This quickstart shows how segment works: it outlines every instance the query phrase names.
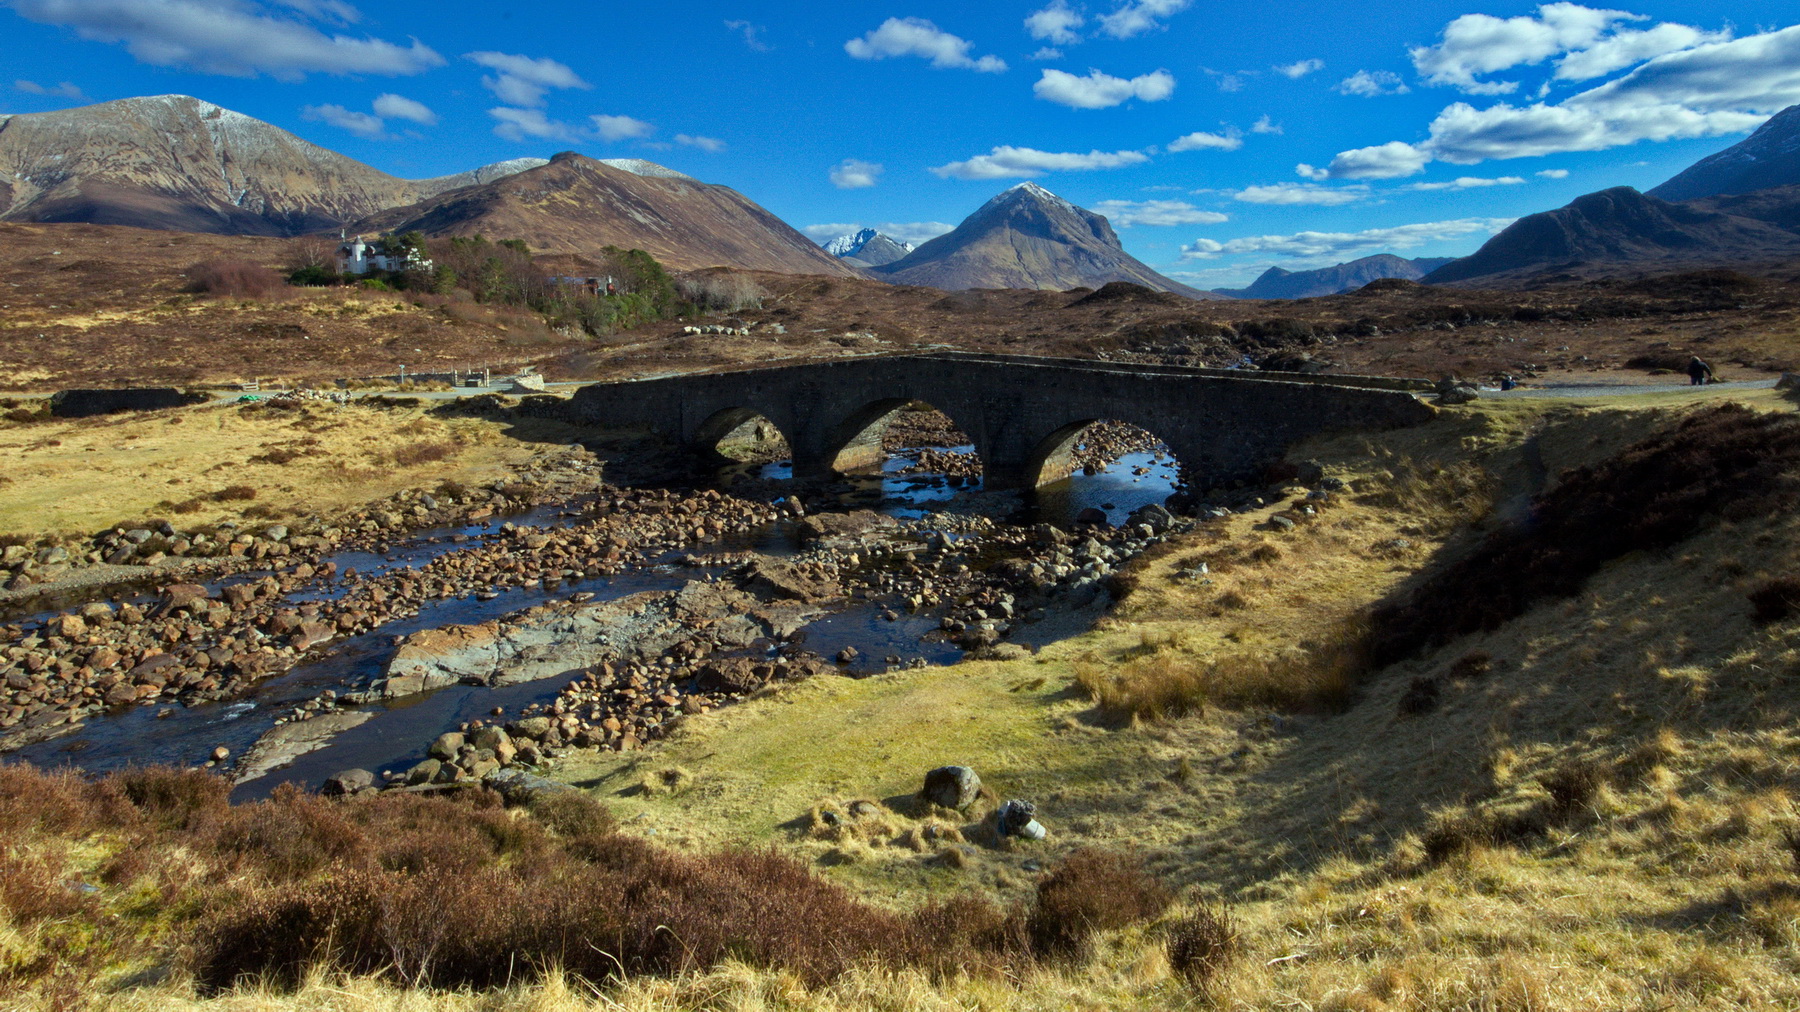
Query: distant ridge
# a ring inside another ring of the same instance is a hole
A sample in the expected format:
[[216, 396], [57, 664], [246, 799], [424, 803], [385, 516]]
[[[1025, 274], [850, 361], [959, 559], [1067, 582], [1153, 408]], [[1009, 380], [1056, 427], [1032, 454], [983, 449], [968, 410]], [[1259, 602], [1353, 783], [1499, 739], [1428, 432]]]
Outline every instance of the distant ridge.
[[1648, 196], [1667, 201], [1684, 201], [1713, 196], [1746, 194], [1754, 191], [1800, 183], [1800, 105], [1791, 106], [1769, 119], [1749, 137], [1731, 147], [1703, 159], [1647, 192]]
[[1329, 267], [1295, 272], [1272, 266], [1245, 289], [1215, 289], [1214, 293], [1234, 298], [1255, 299], [1294, 299], [1324, 296], [1357, 289], [1375, 280], [1390, 278], [1417, 280], [1451, 262], [1455, 258], [1425, 258], [1407, 259], [1391, 254], [1378, 254]]
[[916, 248], [914, 244], [895, 239], [872, 228], [866, 228], [857, 232], [840, 236], [824, 244], [825, 251], [861, 267], [881, 266], [901, 259]]
[[1125, 252], [1106, 218], [1062, 199], [1037, 184], [1028, 181], [1008, 189], [987, 202], [952, 231], [923, 244], [902, 259], [872, 269], [875, 276], [896, 282], [956, 290], [982, 288], [1065, 290], [1079, 287], [1098, 288], [1110, 281], [1124, 281], [1196, 299], [1224, 298], [1182, 285], [1159, 274]]

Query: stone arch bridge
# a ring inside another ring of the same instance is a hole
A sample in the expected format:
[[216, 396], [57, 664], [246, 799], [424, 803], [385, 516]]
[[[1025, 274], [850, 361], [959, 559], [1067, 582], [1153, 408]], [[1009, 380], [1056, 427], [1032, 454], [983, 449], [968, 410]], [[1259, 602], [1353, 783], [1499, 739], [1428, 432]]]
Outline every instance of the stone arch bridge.
[[1119, 419], [1161, 437], [1189, 474], [1205, 485], [1251, 477], [1305, 437], [1329, 431], [1386, 429], [1424, 422], [1435, 412], [1415, 395], [1433, 388], [1427, 381], [1116, 364], [1097, 361], [947, 352], [904, 356], [858, 358], [594, 384], [579, 388], [565, 409], [571, 421], [599, 426], [646, 429], [694, 449], [709, 449], [742, 424], [761, 415], [780, 429], [791, 446], [796, 476], [809, 477], [876, 467], [885, 457], [881, 442], [885, 427], [905, 406], [921, 401], [941, 411], [969, 435], [982, 461], [987, 488], [1028, 488], [1069, 475], [1078, 434], [1094, 421]]

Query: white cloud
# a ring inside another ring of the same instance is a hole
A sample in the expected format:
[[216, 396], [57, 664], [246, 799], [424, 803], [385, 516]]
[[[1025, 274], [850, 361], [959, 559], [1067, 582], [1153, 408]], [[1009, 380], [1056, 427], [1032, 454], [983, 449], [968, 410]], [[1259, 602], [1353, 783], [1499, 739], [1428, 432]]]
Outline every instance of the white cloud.
[[1560, 180], [1568, 177], [1570, 173], [1568, 169], [1548, 169], [1539, 171], [1534, 174], [1542, 178]]
[[185, 67], [205, 73], [243, 77], [265, 74], [283, 81], [297, 81], [310, 72], [393, 76], [417, 74], [444, 63], [442, 56], [415, 39], [406, 47], [370, 37], [356, 38], [340, 34], [327, 34], [302, 21], [273, 16], [247, 0], [7, 0], [25, 19], [74, 28], [84, 39], [122, 44], [138, 61], [156, 66]]
[[1316, 71], [1323, 69], [1325, 65], [1323, 61], [1315, 58], [1301, 60], [1291, 64], [1277, 65], [1272, 68], [1275, 72], [1283, 75], [1291, 79], [1298, 79]]
[[1081, 36], [1075, 30], [1086, 24], [1084, 16], [1069, 7], [1065, 0], [1053, 0], [1048, 6], [1027, 16], [1024, 21], [1025, 28], [1032, 38], [1049, 42], [1058, 45], [1070, 45], [1081, 41]]
[[1271, 235], [1237, 238], [1222, 243], [1203, 238], [1182, 247], [1182, 260], [1212, 259], [1222, 255], [1253, 254], [1274, 254], [1292, 257], [1340, 257], [1377, 251], [1412, 248], [1430, 242], [1498, 232], [1514, 219], [1469, 218], [1371, 229], [1356, 232], [1329, 232], [1305, 231], [1288, 235]]
[[1663, 23], [1645, 31], [1627, 30], [1620, 31], [1586, 49], [1570, 53], [1556, 61], [1556, 79], [1579, 81], [1597, 78], [1656, 57], [1688, 49], [1707, 43], [1728, 41], [1732, 36], [1730, 29], [1709, 33], [1689, 26], [1673, 23]]
[[339, 104], [313, 105], [302, 107], [302, 118], [311, 121], [320, 121], [366, 138], [374, 138], [382, 136], [384, 128], [383, 120], [370, 114], [349, 110]]
[[1128, 0], [1111, 14], [1101, 16], [1098, 20], [1104, 33], [1114, 38], [1125, 39], [1165, 27], [1160, 21], [1189, 7], [1190, 0]]
[[1095, 109], [1116, 106], [1134, 98], [1149, 102], [1166, 100], [1172, 95], [1177, 80], [1165, 70], [1159, 70], [1130, 79], [1117, 78], [1092, 69], [1086, 77], [1079, 77], [1060, 70], [1046, 69], [1033, 89], [1037, 98], [1075, 108]]
[[579, 136], [579, 131], [565, 123], [548, 119], [541, 110], [504, 107], [488, 109], [490, 116], [499, 121], [493, 131], [497, 136], [514, 141], [523, 141], [528, 138], [541, 139], [572, 140]]
[[919, 18], [888, 18], [878, 28], [844, 44], [845, 51], [853, 57], [866, 60], [876, 60], [894, 57], [913, 56], [929, 59], [933, 67], [971, 69], [980, 72], [1002, 72], [1007, 69], [1005, 62], [998, 57], [990, 55], [974, 58], [968, 55], [973, 43], [941, 30], [931, 21]]
[[1462, 190], [1500, 186], [1520, 185], [1526, 182], [1524, 178], [1516, 176], [1507, 176], [1494, 178], [1466, 176], [1447, 181], [1414, 183], [1409, 185], [1404, 189], [1424, 192], [1454, 190]]
[[1234, 128], [1223, 133], [1195, 132], [1180, 137], [1170, 142], [1166, 149], [1172, 152], [1181, 152], [1208, 149], [1231, 151], [1240, 149], [1243, 145], [1242, 137]]
[[595, 133], [601, 140], [609, 142], [628, 139], [641, 139], [649, 136], [656, 130], [652, 124], [629, 116], [621, 115], [595, 114], [590, 117]]
[[841, 189], [855, 189], [872, 187], [878, 184], [879, 178], [884, 170], [882, 165], [852, 158], [848, 158], [830, 169], [829, 178], [833, 185]]
[[974, 180], [1033, 177], [1050, 172], [1110, 169], [1145, 163], [1150, 159], [1143, 152], [1130, 150], [1113, 152], [1061, 153], [1011, 146], [997, 146], [988, 154], [976, 156], [965, 161], [932, 167], [929, 171], [940, 177]]
[[677, 144], [694, 147], [708, 153], [716, 154], [724, 151], [728, 146], [726, 142], [720, 139], [712, 137], [684, 134], [676, 134], [674, 139]]
[[1428, 140], [1414, 144], [1397, 142], [1340, 153], [1325, 171], [1302, 165], [1297, 171], [1309, 178], [1388, 178], [1417, 173], [1430, 159], [1465, 165], [1490, 160], [1608, 149], [1640, 142], [1716, 136], [1752, 130], [1774, 112], [1800, 101], [1800, 25], [1726, 41], [1706, 42], [1689, 49], [1654, 57], [1622, 76], [1552, 105], [1541, 102], [1520, 106], [1503, 102], [1481, 110], [1463, 101], [1444, 108], [1430, 123]]
[[80, 100], [86, 98], [81, 88], [74, 84], [66, 81], [51, 87], [41, 85], [34, 81], [21, 79], [13, 82], [15, 89], [24, 93], [43, 96], [59, 97], [74, 100]]
[[872, 223], [866, 226], [861, 223], [835, 223], [808, 225], [800, 230], [810, 238], [822, 242], [844, 235], [854, 233], [868, 227], [896, 239], [917, 244], [952, 231], [956, 226], [948, 223], [931, 221], [902, 223], [892, 222]]
[[1107, 217], [1114, 226], [1124, 228], [1140, 225], [1158, 226], [1216, 224], [1229, 220], [1229, 215], [1200, 209], [1185, 201], [1173, 200], [1132, 201], [1120, 200], [1106, 200], [1095, 203], [1091, 209]]
[[727, 29], [741, 34], [747, 47], [755, 52], [767, 52], [774, 48], [762, 40], [761, 35], [766, 30], [765, 26], [755, 24], [745, 20], [727, 20], [722, 23]]
[[1283, 127], [1273, 123], [1269, 115], [1265, 114], [1257, 119], [1250, 129], [1252, 133], [1261, 134], [1283, 134]]
[[1316, 180], [1331, 178], [1371, 178], [1378, 179], [1395, 178], [1418, 174], [1431, 159], [1430, 154], [1418, 146], [1397, 141], [1341, 152], [1334, 158], [1327, 169], [1318, 170], [1302, 163], [1296, 171], [1304, 177]]
[[439, 122], [438, 116], [430, 109], [420, 102], [392, 93], [384, 93], [376, 98], [371, 106], [376, 115], [384, 118], [403, 119], [424, 125], [434, 125]]
[[496, 71], [496, 75], [482, 77], [482, 83], [502, 101], [516, 106], [541, 106], [548, 90], [575, 88], [587, 89], [592, 87], [566, 65], [548, 58], [535, 59], [520, 55], [488, 51], [480, 51], [464, 54], [471, 61]]
[[1046, 46], [1039, 49], [1030, 55], [1028, 59], [1035, 61], [1045, 61], [1062, 59], [1064, 55], [1060, 49]]
[[1390, 71], [1381, 70], [1375, 71], [1358, 70], [1356, 73], [1342, 80], [1333, 88], [1343, 94], [1370, 97], [1408, 93], [1410, 90], [1398, 75]]
[[1414, 66], [1429, 84], [1452, 86], [1472, 94], [1501, 94], [1515, 91], [1517, 82], [1483, 82], [1478, 76], [1523, 65], [1536, 65], [1557, 54], [1592, 46], [1617, 23], [1628, 20], [1642, 20], [1642, 16], [1618, 10], [1595, 9], [1566, 1], [1539, 5], [1535, 14], [1503, 19], [1484, 14], [1467, 14], [1454, 19], [1443, 30], [1438, 44], [1409, 50]]
[[1232, 194], [1234, 200], [1254, 204], [1337, 206], [1360, 201], [1369, 195], [1369, 187], [1362, 185], [1327, 187], [1309, 183], [1279, 183], [1275, 184], [1247, 187]]
[[1245, 85], [1241, 74], [1219, 72], [1208, 70], [1207, 73], [1215, 78], [1216, 85], [1221, 92], [1234, 93], [1241, 91]]

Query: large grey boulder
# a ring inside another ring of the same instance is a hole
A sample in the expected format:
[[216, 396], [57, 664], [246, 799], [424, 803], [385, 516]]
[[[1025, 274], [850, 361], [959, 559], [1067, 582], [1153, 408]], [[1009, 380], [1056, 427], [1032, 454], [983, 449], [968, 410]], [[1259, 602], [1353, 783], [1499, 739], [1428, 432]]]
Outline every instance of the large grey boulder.
[[370, 771], [361, 769], [349, 769], [335, 774], [325, 780], [321, 788], [321, 794], [332, 796], [340, 796], [352, 794], [372, 788], [375, 780], [374, 776]]
[[944, 766], [933, 769], [926, 774], [920, 796], [925, 800], [940, 807], [958, 810], [966, 808], [976, 800], [981, 789], [981, 780], [973, 769], [963, 766]]

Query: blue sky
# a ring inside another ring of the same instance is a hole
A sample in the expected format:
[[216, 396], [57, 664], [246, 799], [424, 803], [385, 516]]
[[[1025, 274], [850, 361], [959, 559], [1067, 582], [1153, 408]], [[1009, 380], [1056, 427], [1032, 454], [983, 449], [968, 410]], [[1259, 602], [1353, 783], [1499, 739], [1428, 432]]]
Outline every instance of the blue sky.
[[187, 93], [254, 116], [397, 175], [425, 178], [507, 158], [573, 149], [599, 157], [643, 157], [739, 190], [819, 240], [855, 225], [878, 226], [918, 241], [957, 222], [998, 191], [1027, 178], [1111, 218], [1130, 252], [1165, 273], [1205, 288], [1245, 283], [1271, 263], [1297, 270], [1380, 252], [1426, 256], [1467, 254], [1508, 220], [1611, 185], [1652, 186], [1800, 100], [1800, 18], [1790, 2], [1634, 3], [1619, 8], [1491, 2], [1221, 4], [1213, 0], [1122, 0], [959, 3], [470, 3], [463, 0], [0, 0], [0, 112], [28, 113], [135, 95]]

